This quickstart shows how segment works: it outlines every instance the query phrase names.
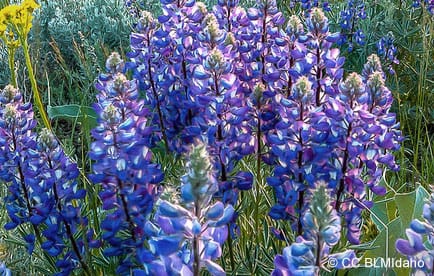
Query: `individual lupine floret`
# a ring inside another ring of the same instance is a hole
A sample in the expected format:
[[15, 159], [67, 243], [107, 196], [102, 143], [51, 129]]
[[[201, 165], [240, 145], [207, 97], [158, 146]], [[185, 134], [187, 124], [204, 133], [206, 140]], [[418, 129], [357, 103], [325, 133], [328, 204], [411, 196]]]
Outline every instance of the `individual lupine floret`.
[[7, 268], [5, 264], [6, 263], [0, 262], [0, 276], [10, 276], [12, 275], [10, 269]]
[[414, 263], [419, 265], [411, 266], [413, 271], [414, 275], [420, 275], [417, 273], [425, 273], [422, 275], [432, 275], [434, 268], [433, 266], [434, 262], [434, 193], [432, 193], [427, 201], [423, 206], [422, 219], [415, 219], [410, 223], [410, 227], [405, 230], [407, 239], [398, 239], [396, 242], [396, 248], [399, 253], [408, 257], [412, 264]]
[[57, 275], [69, 275], [80, 266], [87, 274], [91, 273], [87, 262], [86, 252], [89, 252], [87, 246], [91, 248], [95, 248], [100, 246], [100, 242], [93, 239], [93, 229], [88, 229], [88, 222], [87, 217], [82, 214], [80, 209], [81, 203], [76, 207], [76, 203], [84, 199], [86, 193], [84, 189], [79, 189], [77, 183], [77, 179], [79, 172], [77, 165], [70, 160], [65, 154], [56, 138], [50, 130], [46, 129], [42, 129], [39, 134], [37, 140], [37, 151], [29, 154], [33, 158], [30, 162], [32, 168], [39, 167], [38, 171], [34, 171], [36, 182], [30, 186], [39, 196], [37, 203], [35, 207], [36, 214], [32, 220], [44, 221], [46, 228], [41, 232], [45, 239], [41, 246], [49, 255], [57, 258], [56, 266], [62, 271]]
[[309, 191], [311, 197], [308, 208], [304, 214], [302, 219], [304, 228], [303, 236], [298, 236], [296, 242], [285, 248], [282, 255], [277, 255], [274, 260], [275, 268], [272, 273], [273, 276], [294, 275], [319, 275], [320, 271], [325, 269], [329, 259], [332, 258], [336, 261], [335, 269], [339, 269], [349, 264], [356, 265], [356, 256], [354, 250], [348, 250], [338, 253], [330, 254], [334, 246], [339, 242], [341, 229], [340, 218], [331, 205], [331, 201], [330, 192], [327, 187], [327, 184], [323, 182], [317, 182], [315, 188]]
[[192, 147], [186, 166], [186, 174], [182, 177], [181, 194], [181, 205], [162, 200], [158, 202], [156, 214], [154, 220], [161, 229], [157, 236], [149, 241], [152, 251], [163, 260], [167, 275], [200, 275], [201, 268], [205, 268], [213, 275], [225, 275], [224, 270], [214, 261], [221, 256], [221, 247], [228, 235], [227, 225], [230, 221], [234, 212], [232, 205], [225, 206], [221, 201], [212, 202], [213, 195], [218, 191], [218, 187], [210, 157], [204, 144], [199, 144]]
[[[103, 209], [108, 212], [101, 225], [104, 232], [102, 237], [111, 246], [105, 249], [106, 256], [118, 256], [122, 259], [116, 273], [123, 274], [129, 274], [132, 269], [141, 269], [151, 262], [147, 257], [150, 253], [145, 246], [147, 235], [144, 228], [152, 210], [154, 201], [158, 195], [158, 184], [162, 181], [163, 177], [160, 166], [151, 162], [152, 153], [148, 147], [151, 143], [153, 132], [152, 127], [148, 127], [146, 121], [149, 112], [142, 101], [138, 99], [138, 94], [136, 82], [127, 80], [123, 74], [115, 70], [107, 75], [101, 75], [96, 86], [100, 92], [97, 97], [98, 103], [94, 106], [98, 116], [97, 121], [99, 125], [91, 132], [94, 138], [89, 155], [95, 161], [92, 167], [93, 173], [90, 178], [94, 183], [102, 186], [100, 194], [103, 204]], [[112, 68], [121, 68], [122, 61], [114, 53], [107, 64], [113, 64]]]

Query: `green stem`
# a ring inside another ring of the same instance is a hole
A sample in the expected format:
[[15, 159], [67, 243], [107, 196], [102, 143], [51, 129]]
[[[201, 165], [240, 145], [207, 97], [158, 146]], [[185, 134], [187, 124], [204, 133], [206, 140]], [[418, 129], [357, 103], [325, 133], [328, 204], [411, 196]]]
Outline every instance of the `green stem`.
[[230, 228], [230, 224], [227, 225], [228, 229], [228, 237], [227, 241], [230, 258], [230, 262], [231, 264], [232, 274], [235, 270], [235, 264], [236, 266], [234, 255], [232, 240]]
[[259, 206], [261, 202], [261, 187], [262, 183], [261, 170], [261, 153], [262, 149], [261, 140], [262, 135], [261, 130], [261, 118], [260, 120], [261, 105], [262, 104], [258, 103], [257, 112], [258, 110], [257, 132], [257, 146], [256, 167], [257, 171], [256, 172], [256, 194], [255, 201], [256, 199], [255, 208], [255, 222], [256, 240], [259, 245], [261, 241], [260, 239], [261, 237], [260, 232]]
[[38, 88], [31, 61], [29, 53], [29, 48], [28, 43], [26, 38], [24, 38], [20, 37], [20, 42], [23, 48], [25, 59], [26, 66], [29, 74], [29, 78], [31, 83], [32, 90], [35, 104], [42, 118], [43, 123], [46, 128], [51, 130], [51, 125], [49, 121], [48, 117], [45, 111], [41, 98]]
[[13, 47], [8, 47], [8, 58], [10, 73], [11, 79], [10, 83], [12, 84], [14, 88], [18, 88], [17, 86], [17, 82], [16, 78], [14, 62], [15, 58], [15, 53], [16, 51], [14, 47], [12, 46]]

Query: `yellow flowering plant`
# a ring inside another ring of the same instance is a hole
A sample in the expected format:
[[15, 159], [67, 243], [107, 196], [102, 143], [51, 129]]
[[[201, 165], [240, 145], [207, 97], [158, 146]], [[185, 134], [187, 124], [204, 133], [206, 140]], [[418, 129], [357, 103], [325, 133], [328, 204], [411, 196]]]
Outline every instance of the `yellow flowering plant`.
[[16, 50], [19, 46], [23, 47], [26, 66], [28, 71], [35, 102], [41, 116], [43, 123], [46, 128], [51, 129], [51, 126], [42, 103], [41, 97], [37, 86], [36, 79], [34, 74], [29, 52], [29, 47], [27, 39], [29, 33], [32, 26], [33, 11], [41, 6], [34, 0], [24, 0], [20, 5], [14, 4], [9, 5], [0, 10], [0, 37], [7, 47], [9, 58], [9, 64], [11, 75], [11, 82], [13, 86], [17, 87], [14, 65], [14, 58]]

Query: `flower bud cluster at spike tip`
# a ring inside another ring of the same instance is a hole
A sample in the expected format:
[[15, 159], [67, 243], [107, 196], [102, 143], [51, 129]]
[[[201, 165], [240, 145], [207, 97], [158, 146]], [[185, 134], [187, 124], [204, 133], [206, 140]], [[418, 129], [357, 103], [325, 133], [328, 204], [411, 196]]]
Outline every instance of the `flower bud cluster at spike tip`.
[[149, 264], [149, 270], [156, 269], [148, 257], [150, 253], [144, 245], [147, 238], [147, 233], [144, 228], [152, 210], [154, 201], [158, 195], [158, 185], [164, 179], [160, 166], [151, 162], [152, 154], [148, 146], [153, 144], [153, 129], [147, 125], [147, 118], [150, 114], [143, 101], [138, 99], [138, 93], [135, 81], [129, 81], [121, 72], [124, 63], [117, 53], [113, 53], [108, 59], [107, 64], [108, 74], [101, 74], [96, 87], [100, 92], [97, 96], [98, 102], [94, 107], [98, 115], [97, 119], [98, 125], [92, 132], [94, 141], [91, 145], [89, 156], [95, 161], [92, 167], [94, 172], [89, 178], [96, 184], [101, 185], [100, 197], [107, 214], [101, 225], [103, 232], [102, 238], [111, 246], [104, 250], [107, 257], [118, 256], [121, 260], [116, 273], [123, 274], [129, 273], [130, 269], [141, 269]]
[[283, 250], [283, 255], [277, 255], [274, 260], [275, 268], [272, 273], [273, 276], [290, 275], [317, 275], [329, 258], [336, 260], [336, 269], [340, 269], [349, 264], [355, 265], [357, 257], [353, 250], [330, 254], [334, 246], [339, 242], [341, 229], [340, 218], [331, 205], [330, 191], [328, 191], [327, 184], [323, 182], [317, 182], [314, 189], [309, 191], [310, 197], [309, 207], [303, 215], [303, 223], [305, 231], [303, 235], [297, 237], [295, 242]]
[[202, 268], [206, 268], [211, 275], [225, 275], [224, 270], [214, 261], [220, 257], [222, 252], [221, 246], [226, 240], [228, 233], [227, 225], [233, 216], [234, 210], [231, 204], [225, 207], [223, 203], [219, 201], [212, 202], [213, 195], [218, 189], [218, 184], [213, 171], [211, 159], [206, 150], [206, 145], [200, 143], [192, 147], [186, 166], [186, 174], [182, 177], [181, 194], [181, 205], [162, 200], [157, 203], [157, 209], [154, 220], [160, 228], [149, 242], [152, 252], [161, 258], [165, 266], [165, 275], [197, 275]]
[[[422, 219], [415, 219], [410, 223], [410, 227], [405, 230], [407, 239], [398, 239], [396, 242], [396, 248], [398, 252], [405, 256], [407, 256], [411, 263], [423, 264], [423, 266], [416, 266], [412, 268], [413, 272], [417, 276], [419, 272], [425, 275], [431, 275], [434, 271], [433, 262], [434, 264], [434, 248], [433, 250], [434, 242], [434, 193], [432, 193], [423, 207]], [[434, 187], [430, 186], [432, 190]]]

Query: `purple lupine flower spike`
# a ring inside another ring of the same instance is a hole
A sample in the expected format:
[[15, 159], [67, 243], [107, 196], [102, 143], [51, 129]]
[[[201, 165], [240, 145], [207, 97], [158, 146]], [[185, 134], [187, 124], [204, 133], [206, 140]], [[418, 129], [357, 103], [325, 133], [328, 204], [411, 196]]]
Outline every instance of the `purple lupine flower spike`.
[[204, 144], [199, 144], [192, 147], [186, 166], [186, 174], [182, 177], [180, 203], [172, 203], [161, 199], [157, 205], [157, 211], [154, 219], [161, 229], [153, 239], [149, 241], [152, 251], [162, 259], [168, 275], [180, 274], [185, 275], [198, 275], [202, 268], [206, 268], [211, 275], [225, 275], [223, 269], [213, 261], [221, 256], [221, 246], [225, 241], [228, 235], [228, 229], [227, 224], [231, 221], [234, 211], [230, 204], [226, 208], [222, 202], [212, 200], [213, 196], [218, 190], [218, 184], [211, 161]]
[[94, 138], [89, 155], [95, 161], [93, 165], [93, 173], [90, 177], [95, 184], [101, 185], [100, 196], [107, 214], [101, 225], [104, 232], [102, 237], [111, 246], [105, 249], [105, 254], [110, 257], [117, 256], [121, 258], [117, 271], [121, 274], [129, 273], [130, 269], [153, 271], [159, 268], [147, 256], [152, 255], [145, 246], [145, 240], [149, 237], [144, 228], [159, 191], [158, 184], [163, 180], [163, 175], [159, 166], [151, 162], [152, 154], [148, 146], [153, 144], [153, 128], [147, 125], [146, 118], [149, 114], [149, 110], [144, 106], [144, 102], [138, 99], [138, 94], [136, 82], [130, 81], [120, 72], [123, 67], [123, 62], [118, 54], [114, 53], [107, 60], [109, 74], [100, 76], [99, 81], [96, 86], [100, 92], [97, 97], [98, 101], [95, 107], [98, 117], [98, 126], [91, 132]]

